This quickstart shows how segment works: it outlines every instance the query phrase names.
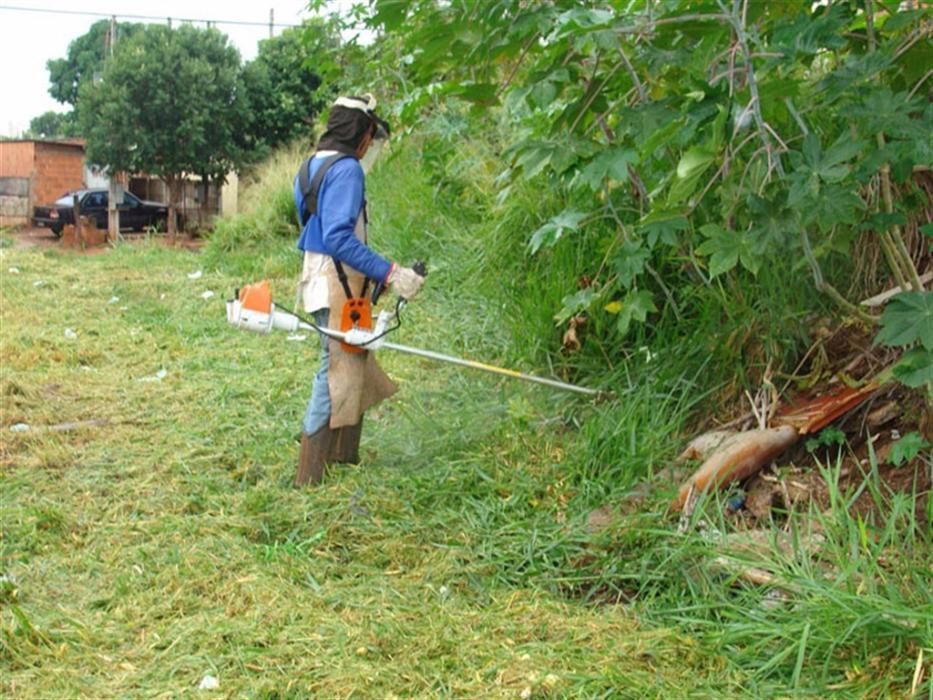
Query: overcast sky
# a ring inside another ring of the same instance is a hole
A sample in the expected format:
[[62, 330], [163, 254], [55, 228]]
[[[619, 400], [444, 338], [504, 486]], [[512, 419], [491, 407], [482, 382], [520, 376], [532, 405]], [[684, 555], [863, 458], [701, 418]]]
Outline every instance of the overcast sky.
[[[99, 17], [28, 11], [22, 8], [117, 15], [118, 23], [121, 16], [134, 15], [173, 17], [173, 25], [180, 18], [221, 21], [257, 22], [263, 26], [217, 25], [239, 50], [244, 61], [255, 57], [258, 41], [269, 36], [269, 11], [273, 8], [276, 25], [298, 24], [303, 17], [308, 17], [307, 0], [268, 0], [264, 2], [236, 3], [223, 0], [84, 0], [0, 0], [0, 135], [18, 136], [28, 127], [30, 119], [47, 111], [67, 111], [66, 107], [52, 99], [48, 93], [49, 78], [46, 63], [49, 59], [65, 57], [70, 42], [87, 31]], [[336, 6], [350, 4], [346, 2], [332, 2]], [[282, 30], [282, 26], [276, 26], [276, 35]]]

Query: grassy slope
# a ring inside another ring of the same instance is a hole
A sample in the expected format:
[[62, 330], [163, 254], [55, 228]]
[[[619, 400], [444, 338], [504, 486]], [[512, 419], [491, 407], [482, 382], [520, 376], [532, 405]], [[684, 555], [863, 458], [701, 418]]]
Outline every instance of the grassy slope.
[[[385, 353], [382, 361], [403, 386], [402, 394], [367, 417], [363, 468], [344, 468], [322, 488], [298, 493], [288, 487], [295, 466], [297, 429], [316, 359], [313, 344], [242, 334], [224, 325], [221, 299], [246, 279], [269, 274], [279, 300], [291, 302], [296, 262], [286, 238], [256, 246], [261, 255], [242, 256], [217, 246], [204, 255], [143, 244], [92, 257], [36, 251], [3, 251], [0, 292], [2, 566], [17, 582], [3, 587], [0, 688], [10, 696], [171, 696], [193, 690], [206, 672], [219, 677], [225, 695], [255, 697], [516, 696], [527, 688], [541, 696], [653, 697], [903, 693], [920, 645], [930, 646], [929, 544], [906, 519], [886, 539], [871, 544], [849, 518], [823, 527], [848, 565], [832, 582], [809, 560], [779, 561], [779, 571], [803, 588], [792, 605], [769, 609], [761, 591], [736, 589], [700, 565], [711, 546], [704, 538], [677, 534], [669, 521], [650, 514], [593, 537], [583, 527], [589, 509], [621, 497], [635, 479], [669, 462], [689, 413], [720, 371], [690, 354], [697, 340], [669, 336], [668, 356], [648, 364], [637, 359], [603, 377], [623, 400], [593, 409], [553, 392]], [[411, 309], [397, 342], [527, 366], [541, 335], [513, 336], [525, 316], [538, 333], [548, 318], [514, 292], [507, 244], [486, 254], [476, 242], [503, 236], [502, 225], [441, 201], [409, 155], [394, 162], [372, 184], [376, 230], [399, 232], [384, 247], [401, 259], [427, 258], [432, 269], [428, 291]], [[40, 426], [104, 417], [113, 425], [63, 433], [10, 433], [9, 424]], [[888, 545], [902, 548], [905, 563], [874, 581], [876, 554]], [[638, 605], [589, 607], [587, 595], [609, 596], [638, 589]], [[483, 182], [483, 160], [465, 155], [463, 182]], [[239, 224], [238, 236], [268, 223], [257, 213]], [[558, 258], [534, 274], [562, 276]], [[467, 186], [456, 191], [462, 205], [475, 196]], [[185, 274], [203, 267], [198, 281]]]

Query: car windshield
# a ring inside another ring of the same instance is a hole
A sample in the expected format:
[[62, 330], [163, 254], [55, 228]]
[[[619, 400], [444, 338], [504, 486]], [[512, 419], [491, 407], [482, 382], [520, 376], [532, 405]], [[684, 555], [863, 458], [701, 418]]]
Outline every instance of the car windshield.
[[56, 206], [69, 206], [73, 204], [73, 199], [75, 195], [80, 196], [81, 192], [80, 191], [76, 191], [67, 193], [54, 202]]

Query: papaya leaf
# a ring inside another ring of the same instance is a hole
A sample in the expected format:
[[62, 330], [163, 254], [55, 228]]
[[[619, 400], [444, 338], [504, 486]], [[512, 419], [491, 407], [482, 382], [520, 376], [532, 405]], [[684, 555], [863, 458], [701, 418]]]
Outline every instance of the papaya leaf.
[[791, 184], [788, 195], [788, 206], [794, 207], [809, 198], [815, 199], [819, 195], [820, 187], [819, 178], [807, 169], [790, 174], [788, 179]]
[[657, 311], [651, 294], [644, 290], [637, 291], [631, 290], [622, 301], [622, 307], [618, 314], [617, 328], [621, 336], [627, 336], [633, 322], [644, 323], [648, 313]]
[[893, 369], [893, 375], [900, 382], [906, 386], [913, 388], [918, 388], [924, 385], [928, 385], [928, 391], [933, 392], [933, 352], [924, 348], [914, 348], [903, 355]]
[[621, 148], [612, 148], [601, 153], [591, 160], [581, 171], [579, 175], [580, 181], [595, 192], [600, 189], [605, 178], [624, 183], [628, 178], [628, 166], [637, 162], [637, 153], [633, 150]]
[[604, 26], [615, 18], [615, 13], [609, 10], [591, 9], [580, 7], [561, 13], [557, 20], [560, 26], [565, 26], [569, 25], [581, 29], [590, 29]]
[[701, 227], [700, 231], [707, 239], [696, 250], [699, 255], [710, 256], [709, 268], [710, 274], [714, 277], [734, 269], [741, 261], [742, 266], [753, 274], [757, 274], [760, 267], [760, 260], [753, 250], [749, 237], [741, 232], [729, 231], [716, 224], [708, 224]]
[[805, 200], [802, 206], [804, 224], [816, 224], [823, 233], [828, 232], [838, 225], [856, 225], [865, 206], [864, 202], [858, 194], [850, 189], [841, 185], [831, 185], [823, 189], [819, 197]]
[[526, 178], [532, 178], [543, 170], [550, 162], [554, 156], [556, 151], [560, 149], [559, 145], [550, 141], [529, 141], [522, 144], [521, 150], [515, 159], [515, 164], [521, 167], [523, 173]]
[[658, 148], [667, 143], [676, 134], [682, 129], [686, 122], [685, 118], [681, 118], [672, 121], [660, 128], [654, 130], [646, 137], [639, 147], [640, 158], [644, 159], [651, 156]]
[[893, 443], [889, 455], [889, 462], [895, 466], [899, 466], [902, 464], [911, 460], [923, 451], [928, 449], [932, 446], [916, 431], [911, 431]]
[[923, 291], [921, 292], [901, 292], [890, 300], [881, 316], [881, 328], [875, 337], [875, 344], [897, 347], [906, 347], [918, 342], [928, 351], [933, 351], [933, 292]]
[[491, 83], [462, 83], [451, 93], [465, 100], [485, 105], [495, 104], [497, 100], [498, 85]]
[[643, 218], [639, 230], [651, 250], [660, 241], [672, 247], [679, 244], [679, 232], [689, 229], [689, 224], [682, 211], [678, 209], [663, 209], [657, 211], [653, 211]]
[[400, 28], [404, 23], [406, 18], [408, 9], [411, 4], [410, 0], [378, 0], [374, 5], [375, 12], [369, 20], [370, 26], [377, 27], [381, 26], [390, 32]]
[[928, 10], [909, 10], [907, 11], [901, 11], [888, 18], [881, 26], [882, 31], [886, 33], [891, 33], [899, 31], [922, 19], [928, 15]]
[[590, 286], [571, 295], [565, 296], [562, 300], [562, 309], [554, 316], [555, 324], [560, 325], [579, 313], [587, 310], [593, 302], [600, 294]]
[[641, 275], [650, 256], [650, 251], [642, 246], [639, 241], [630, 240], [625, 242], [613, 261], [616, 273], [622, 286], [627, 289], [631, 288], [637, 277]]
[[882, 232], [887, 230], [894, 226], [905, 226], [907, 223], [907, 218], [902, 214], [898, 212], [876, 212], [858, 227], [862, 230]]
[[754, 226], [751, 232], [756, 244], [753, 250], [757, 254], [761, 254], [771, 250], [785, 248], [796, 235], [799, 225], [795, 212], [784, 205], [779, 197], [770, 199], [751, 194], [747, 200], [747, 206]]
[[585, 213], [572, 210], [567, 210], [557, 215], [534, 232], [529, 244], [531, 255], [536, 254], [543, 246], [552, 247], [558, 242], [565, 232], [577, 230], [582, 220], [586, 217]]
[[842, 137], [824, 152], [819, 141], [815, 134], [811, 132], [805, 138], [802, 148], [803, 162], [803, 170], [808, 170], [823, 182], [828, 183], [836, 183], [846, 178], [852, 170], [846, 163], [864, 150], [865, 146], [864, 142], [854, 140], [847, 136]]

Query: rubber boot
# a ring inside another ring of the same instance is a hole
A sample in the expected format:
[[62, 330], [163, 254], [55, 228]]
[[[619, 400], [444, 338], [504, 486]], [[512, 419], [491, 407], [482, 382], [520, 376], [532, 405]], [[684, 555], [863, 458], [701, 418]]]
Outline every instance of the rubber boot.
[[359, 448], [361, 437], [363, 419], [361, 415], [359, 422], [355, 425], [342, 427], [335, 430], [335, 439], [333, 440], [329, 462], [342, 463], [359, 464]]
[[322, 481], [328, 461], [328, 456], [332, 449], [334, 433], [329, 426], [325, 426], [312, 435], [302, 433], [298, 469], [294, 483], [295, 487], [302, 487], [310, 483], [316, 485]]

